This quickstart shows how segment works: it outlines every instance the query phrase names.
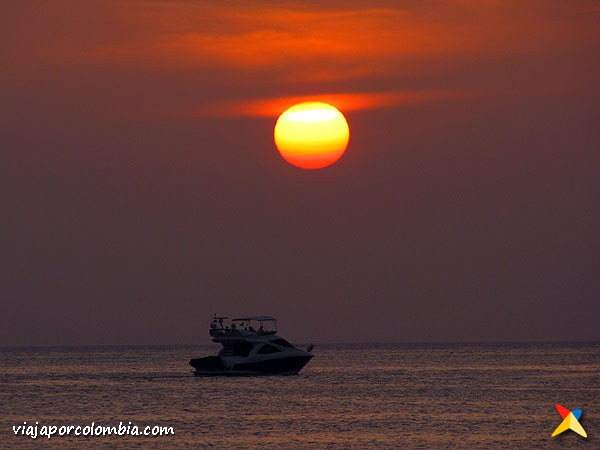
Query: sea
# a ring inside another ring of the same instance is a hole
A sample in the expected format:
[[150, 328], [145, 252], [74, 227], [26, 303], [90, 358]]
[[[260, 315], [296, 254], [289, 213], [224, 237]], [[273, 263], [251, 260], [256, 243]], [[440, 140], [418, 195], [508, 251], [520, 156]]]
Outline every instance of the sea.
[[[188, 359], [216, 353], [216, 346], [119, 346], [0, 348], [0, 449], [229, 449], [600, 449], [600, 343], [537, 343], [487, 344], [342, 344], [316, 345], [311, 362], [296, 376], [250, 377], [194, 377]], [[572, 431], [550, 437], [562, 420], [555, 406], [557, 402], [569, 410], [582, 409], [580, 423], [588, 434], [587, 440]], [[118, 431], [122, 434], [101, 434], [104, 427]]]

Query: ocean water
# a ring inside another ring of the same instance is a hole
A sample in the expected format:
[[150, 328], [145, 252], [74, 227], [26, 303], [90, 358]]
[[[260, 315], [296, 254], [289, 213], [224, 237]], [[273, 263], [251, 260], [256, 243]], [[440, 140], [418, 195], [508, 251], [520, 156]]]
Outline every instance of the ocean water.
[[[174, 346], [17, 348], [0, 348], [0, 449], [397, 449], [543, 449], [600, 448], [600, 343], [532, 344], [317, 345], [314, 350], [315, 358], [295, 377], [216, 378], [193, 377], [188, 359], [213, 353], [217, 347]], [[118, 426], [120, 422], [131, 427], [172, 426], [174, 434], [159, 436], [120, 435], [32, 437], [14, 433], [13, 426], [32, 425], [45, 426]], [[554, 403], [583, 410], [581, 423], [589, 435], [587, 441], [570, 431], [554, 439], [550, 436], [561, 420]]]

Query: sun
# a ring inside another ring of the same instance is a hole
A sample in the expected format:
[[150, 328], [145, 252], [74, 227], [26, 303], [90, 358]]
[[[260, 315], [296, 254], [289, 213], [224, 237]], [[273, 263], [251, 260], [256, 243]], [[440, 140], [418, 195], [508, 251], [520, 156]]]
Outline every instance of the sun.
[[274, 138], [277, 149], [283, 158], [290, 163], [296, 166], [307, 169], [316, 169], [328, 166], [335, 162], [342, 156], [346, 149], [349, 141], [349, 129], [347, 121], [340, 111], [327, 103], [317, 102], [303, 102], [289, 108], [280, 115], [275, 125], [274, 132]]

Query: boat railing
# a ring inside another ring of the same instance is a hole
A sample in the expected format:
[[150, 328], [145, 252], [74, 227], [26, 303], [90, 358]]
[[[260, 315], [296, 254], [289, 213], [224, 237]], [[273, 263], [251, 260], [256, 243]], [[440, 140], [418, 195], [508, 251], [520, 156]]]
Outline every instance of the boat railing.
[[224, 320], [229, 319], [226, 317], [218, 317], [215, 315], [211, 321], [210, 330], [210, 336], [215, 337], [251, 336], [262, 335], [275, 335], [277, 331], [277, 324], [275, 317], [265, 316], [256, 316], [232, 319], [230, 326], [224, 324]]
[[255, 330], [251, 331], [246, 329], [234, 329], [227, 327], [222, 328], [210, 328], [210, 336], [214, 338], [241, 337], [239, 336], [254, 336], [271, 335], [275, 335], [277, 331], [271, 330], [266, 331], [264, 330]]

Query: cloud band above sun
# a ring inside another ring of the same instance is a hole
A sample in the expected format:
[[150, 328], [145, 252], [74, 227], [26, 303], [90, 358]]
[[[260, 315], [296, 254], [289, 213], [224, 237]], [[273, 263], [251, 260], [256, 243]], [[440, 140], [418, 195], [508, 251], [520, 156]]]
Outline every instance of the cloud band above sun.
[[250, 99], [234, 101], [226, 101], [194, 107], [187, 108], [182, 114], [193, 117], [220, 116], [255, 116], [276, 117], [291, 105], [308, 102], [323, 102], [331, 105], [342, 111], [351, 111], [399, 106], [405, 105], [427, 103], [477, 95], [475, 90], [423, 90], [421, 91], [407, 91], [340, 93]]
[[589, 94], [598, 92], [596, 63], [598, 2], [594, 0], [548, 2], [541, 0], [443, 0], [431, 2], [354, 1], [318, 3], [289, 0], [282, 2], [212, 2], [152, 0], [91, 0], [83, 2], [60, 0], [35, 9], [32, 1], [14, 2], [3, 11], [4, 26], [3, 71], [0, 80], [14, 96], [14, 109], [24, 106], [24, 95], [58, 109], [84, 110], [96, 115], [95, 120], [123, 116], [136, 120], [165, 120], [217, 116], [277, 116], [291, 105], [307, 101], [323, 101], [345, 112], [441, 101], [473, 95], [495, 96], [509, 89], [515, 95]]

